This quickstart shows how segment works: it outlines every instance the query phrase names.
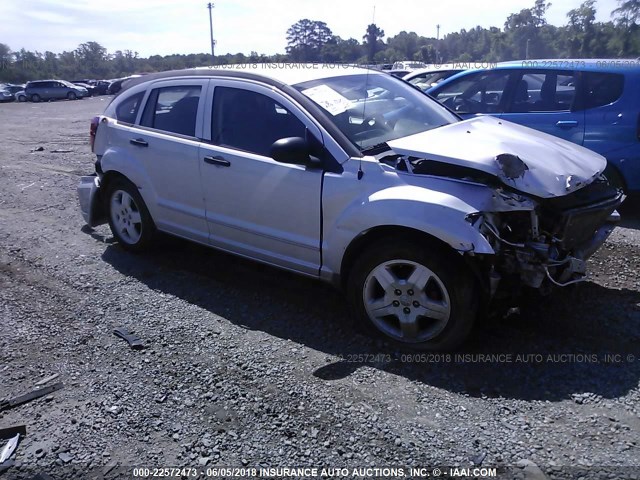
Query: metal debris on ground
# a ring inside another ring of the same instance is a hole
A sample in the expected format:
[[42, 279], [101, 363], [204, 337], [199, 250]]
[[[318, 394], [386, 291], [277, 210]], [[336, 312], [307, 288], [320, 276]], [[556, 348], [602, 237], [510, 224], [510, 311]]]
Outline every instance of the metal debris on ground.
[[12, 455], [16, 448], [19, 442], [20, 434], [16, 434], [15, 436], [10, 439], [0, 451], [0, 464], [4, 463]]
[[56, 384], [46, 387], [39, 389], [34, 390], [26, 394], [7, 400], [0, 400], [0, 411], [7, 410], [36, 399], [47, 395], [64, 387], [62, 383], [56, 383]]
[[39, 381], [34, 385], [37, 386], [41, 386], [46, 384], [53, 380], [54, 380], [59, 377], [59, 373], [56, 373]]
[[113, 333], [117, 336], [127, 341], [132, 349], [137, 350], [146, 348], [141, 339], [123, 327], [118, 327], [114, 329]]

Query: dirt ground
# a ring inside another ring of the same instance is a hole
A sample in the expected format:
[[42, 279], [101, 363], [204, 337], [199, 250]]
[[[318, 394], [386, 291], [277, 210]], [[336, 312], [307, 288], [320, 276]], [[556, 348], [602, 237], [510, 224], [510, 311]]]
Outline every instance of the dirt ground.
[[[181, 241], [167, 238], [154, 252], [136, 256], [119, 249], [105, 225], [93, 230], [83, 225], [75, 194], [79, 175], [92, 173], [94, 161], [88, 143], [89, 118], [103, 111], [110, 96], [76, 101], [0, 104], [0, 400], [29, 392], [38, 381], [57, 373], [64, 387], [48, 396], [0, 413], [0, 429], [25, 424], [28, 435], [20, 442], [5, 478], [30, 478], [38, 472], [56, 478], [130, 478], [154, 474], [190, 478], [292, 478], [287, 471], [259, 471], [263, 468], [318, 468], [297, 477], [320, 478], [323, 468], [348, 469], [345, 478], [426, 477], [426, 469], [440, 468], [443, 476], [455, 476], [451, 468], [494, 468], [503, 478], [640, 478], [640, 216], [636, 207], [629, 208], [620, 227], [590, 262], [591, 281], [557, 292], [543, 301], [524, 306], [519, 314], [477, 326], [471, 341], [458, 354], [412, 355], [362, 335], [350, 323], [342, 296], [325, 285]], [[148, 348], [135, 351], [111, 332], [120, 325], [136, 332]], [[152, 470], [180, 466], [183, 472]], [[353, 477], [353, 468], [368, 469]], [[238, 467], [231, 472], [218, 467]]]

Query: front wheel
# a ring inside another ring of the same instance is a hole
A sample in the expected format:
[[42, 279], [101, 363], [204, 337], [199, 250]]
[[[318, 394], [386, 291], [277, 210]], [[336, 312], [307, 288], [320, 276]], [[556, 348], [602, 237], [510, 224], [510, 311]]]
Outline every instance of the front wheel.
[[76, 100], [77, 98], [77, 96], [75, 92], [68, 92], [67, 97], [70, 100]]
[[156, 231], [154, 222], [137, 188], [131, 182], [121, 179], [117, 179], [109, 186], [107, 195], [109, 224], [114, 236], [122, 247], [127, 250], [137, 252], [147, 249], [151, 243]]
[[473, 277], [458, 255], [439, 246], [421, 242], [401, 241], [391, 238], [371, 246], [356, 262], [348, 281], [348, 295], [351, 307], [357, 318], [365, 327], [401, 346], [420, 350], [439, 351], [455, 349], [465, 340], [472, 328], [476, 315], [477, 305]]
[[36, 103], [39, 102], [40, 102], [41, 98], [38, 94], [33, 94], [31, 97], [31, 101]]
[[21, 102], [26, 102], [27, 100], [28, 99], [24, 96], [22, 95], [18, 97], [18, 101]]

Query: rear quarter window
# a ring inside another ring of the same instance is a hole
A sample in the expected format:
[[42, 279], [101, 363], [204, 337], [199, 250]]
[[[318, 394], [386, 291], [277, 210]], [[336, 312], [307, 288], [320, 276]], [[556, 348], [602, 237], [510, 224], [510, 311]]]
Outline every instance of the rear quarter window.
[[594, 108], [610, 104], [618, 100], [623, 93], [625, 80], [623, 74], [596, 72], [583, 72], [583, 93], [584, 97], [583, 104], [585, 109]]
[[116, 119], [121, 123], [134, 124], [142, 100], [145, 92], [139, 92], [121, 101], [116, 107], [115, 112]]

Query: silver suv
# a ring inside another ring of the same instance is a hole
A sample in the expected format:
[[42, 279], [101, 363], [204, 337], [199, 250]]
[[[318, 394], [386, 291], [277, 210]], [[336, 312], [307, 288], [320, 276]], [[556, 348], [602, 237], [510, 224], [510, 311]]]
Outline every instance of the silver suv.
[[430, 350], [453, 349], [470, 333], [478, 310], [491, 305], [493, 300], [526, 286], [543, 291], [584, 280], [586, 261], [612, 232], [623, 195], [602, 177], [606, 159], [584, 148], [534, 130], [488, 116], [464, 120], [408, 84], [385, 73], [343, 66], [265, 64], [243, 65], [221, 70], [197, 69], [150, 75], [130, 82], [90, 127], [98, 175], [83, 177], [78, 190], [84, 220], [92, 226], [108, 222], [115, 238], [126, 250], [139, 251], [150, 246], [158, 230], [334, 284], [345, 290], [354, 315], [368, 328], [401, 345]]

